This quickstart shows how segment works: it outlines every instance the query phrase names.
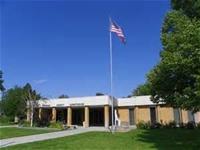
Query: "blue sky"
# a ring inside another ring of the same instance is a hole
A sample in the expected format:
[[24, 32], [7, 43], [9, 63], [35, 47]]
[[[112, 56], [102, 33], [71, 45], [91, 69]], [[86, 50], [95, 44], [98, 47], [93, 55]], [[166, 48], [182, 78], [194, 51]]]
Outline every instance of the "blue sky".
[[109, 31], [108, 33], [109, 22], [108, 17], [110, 16], [124, 29], [127, 39], [127, 45], [121, 44], [117, 37], [113, 34], [113, 74], [114, 96], [118, 97], [127, 96], [137, 86], [145, 82], [146, 73], [159, 61], [159, 53], [162, 48], [160, 40], [160, 33], [163, 20], [165, 15], [170, 9], [170, 1], [116, 1], [115, 3], [112, 1], [57, 1], [8, 1], [5, 0], [0, 2], [1, 16], [1, 68], [4, 73], [5, 87], [10, 88], [16, 85], [23, 86], [26, 82], [30, 82], [34, 88], [44, 96], [49, 97], [56, 97], [61, 94], [66, 94], [70, 96], [86, 96], [93, 95], [97, 92], [109, 94], [110, 90], [109, 59]]

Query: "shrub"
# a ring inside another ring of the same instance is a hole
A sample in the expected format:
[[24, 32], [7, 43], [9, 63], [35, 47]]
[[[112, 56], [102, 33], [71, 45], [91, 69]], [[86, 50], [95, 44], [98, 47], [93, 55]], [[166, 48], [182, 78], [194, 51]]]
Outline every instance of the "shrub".
[[186, 126], [187, 129], [194, 129], [195, 127], [195, 122], [191, 121], [187, 123]]
[[0, 124], [2, 125], [6, 125], [11, 124], [11, 119], [8, 117], [4, 115], [2, 116], [0, 116]]
[[176, 122], [175, 121], [171, 121], [163, 126], [166, 128], [176, 128]]
[[62, 122], [51, 122], [49, 126], [51, 128], [64, 129], [63, 124]]
[[181, 128], [186, 128], [186, 124], [184, 123], [180, 123], [179, 126]]
[[138, 127], [136, 128], [141, 129], [150, 129], [151, 125], [150, 122], [141, 121], [135, 125]]
[[49, 126], [50, 123], [48, 123], [50, 122], [45, 120], [39, 119], [37, 120], [36, 120], [34, 124], [36, 125], [34, 126], [41, 127], [45, 127]]
[[158, 122], [157, 122], [153, 124], [152, 123], [151, 128], [161, 128], [162, 126], [162, 124]]
[[200, 122], [198, 123], [196, 124], [198, 125], [196, 125], [199, 130], [200, 128]]
[[25, 120], [20, 120], [19, 125], [25, 127], [30, 127], [30, 122]]

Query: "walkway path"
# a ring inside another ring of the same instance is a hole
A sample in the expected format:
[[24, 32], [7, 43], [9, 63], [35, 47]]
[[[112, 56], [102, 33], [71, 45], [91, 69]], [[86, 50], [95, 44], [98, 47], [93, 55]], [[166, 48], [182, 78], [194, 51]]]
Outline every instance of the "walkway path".
[[51, 139], [62, 137], [84, 133], [92, 131], [109, 131], [106, 128], [102, 127], [90, 127], [88, 128], [80, 128], [72, 130], [68, 130], [56, 132], [48, 133], [33, 135], [25, 136], [21, 137], [17, 137], [13, 138], [5, 139], [0, 140], [0, 148], [9, 146], [14, 145], [26, 143], [40, 141]]
[[7, 125], [3, 126], [0, 126], [0, 128], [7, 128], [18, 127], [18, 125]]

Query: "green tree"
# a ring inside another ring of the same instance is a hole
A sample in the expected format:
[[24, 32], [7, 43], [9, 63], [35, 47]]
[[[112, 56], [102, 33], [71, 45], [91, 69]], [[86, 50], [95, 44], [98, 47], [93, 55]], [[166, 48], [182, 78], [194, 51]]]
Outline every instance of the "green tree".
[[171, 3], [172, 8], [175, 10], [180, 11], [186, 15], [191, 18], [195, 18], [200, 19], [200, 1], [198, 0], [172, 0]]
[[173, 10], [166, 15], [162, 29], [161, 40], [162, 40], [163, 50], [160, 55], [161, 59], [159, 63], [152, 69], [148, 75], [148, 81], [150, 86], [150, 90], [153, 102], [159, 102], [161, 101], [171, 105], [171, 106], [178, 107], [189, 110], [195, 112], [200, 110], [200, 18], [200, 0], [193, 1], [185, 0], [172, 0], [172, 6]]
[[23, 87], [24, 91], [24, 98], [26, 101], [33, 100], [37, 100], [41, 99], [41, 95], [36, 92], [36, 90], [33, 90], [31, 85], [32, 84], [28, 83]]
[[3, 85], [4, 80], [3, 79], [3, 73], [0, 69], [0, 91], [4, 91], [5, 89]]
[[[7, 116], [13, 120], [15, 116], [16, 117], [21, 118], [21, 119], [25, 118], [26, 114], [27, 107], [27, 103], [34, 101], [40, 98], [40, 95], [36, 93], [36, 91], [32, 89], [31, 85], [27, 83], [24, 87], [15, 86], [15, 87], [10, 89], [5, 92], [2, 98], [1, 107], [3, 113]], [[31, 104], [30, 106], [32, 106]]]
[[23, 98], [24, 92], [23, 88], [16, 86], [15, 87], [10, 89], [5, 92], [2, 98], [1, 108], [4, 114], [8, 117], [13, 121], [15, 116], [22, 118], [26, 117], [25, 116], [26, 104]]
[[35, 109], [33, 108], [37, 107], [37, 99], [38, 101], [41, 97], [39, 93], [38, 95], [35, 90], [33, 90], [31, 85], [28, 82], [23, 88], [24, 91], [23, 98], [26, 103], [26, 112], [29, 111], [30, 113], [30, 122], [31, 122], [30, 126], [32, 127], [33, 125]]
[[133, 90], [132, 95], [132, 96], [136, 96], [149, 95], [151, 94], [150, 89], [150, 87], [148, 83], [143, 84], [139, 85], [136, 89]]

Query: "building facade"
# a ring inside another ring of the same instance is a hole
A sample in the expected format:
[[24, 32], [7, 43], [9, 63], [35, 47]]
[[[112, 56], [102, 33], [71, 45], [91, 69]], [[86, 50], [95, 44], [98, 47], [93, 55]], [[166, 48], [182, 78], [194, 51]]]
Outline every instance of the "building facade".
[[[39, 100], [34, 108], [35, 109], [34, 118], [36, 118], [45, 121], [49, 121], [53, 122], [60, 121], [68, 125], [68, 126], [75, 125], [86, 127], [93, 126], [100, 126], [109, 127], [111, 124], [111, 107], [112, 101], [110, 96], [104, 95], [102, 96], [83, 97], [71, 98], [65, 98], [45, 100]], [[182, 123], [186, 123], [190, 121], [193, 121], [197, 123], [200, 122], [200, 112], [193, 114], [189, 111], [182, 110], [178, 108], [173, 108], [168, 106], [164, 104], [156, 104], [151, 101], [149, 96], [134, 96], [136, 97], [113, 99], [114, 107], [114, 117], [115, 123], [119, 126], [131, 126], [136, 124], [141, 121], [149, 122], [153, 123], [158, 122], [165, 124], [171, 122], [169, 121], [174, 121], [178, 124], [182, 122]], [[30, 121], [31, 114], [28, 108], [27, 111], [27, 121]]]

